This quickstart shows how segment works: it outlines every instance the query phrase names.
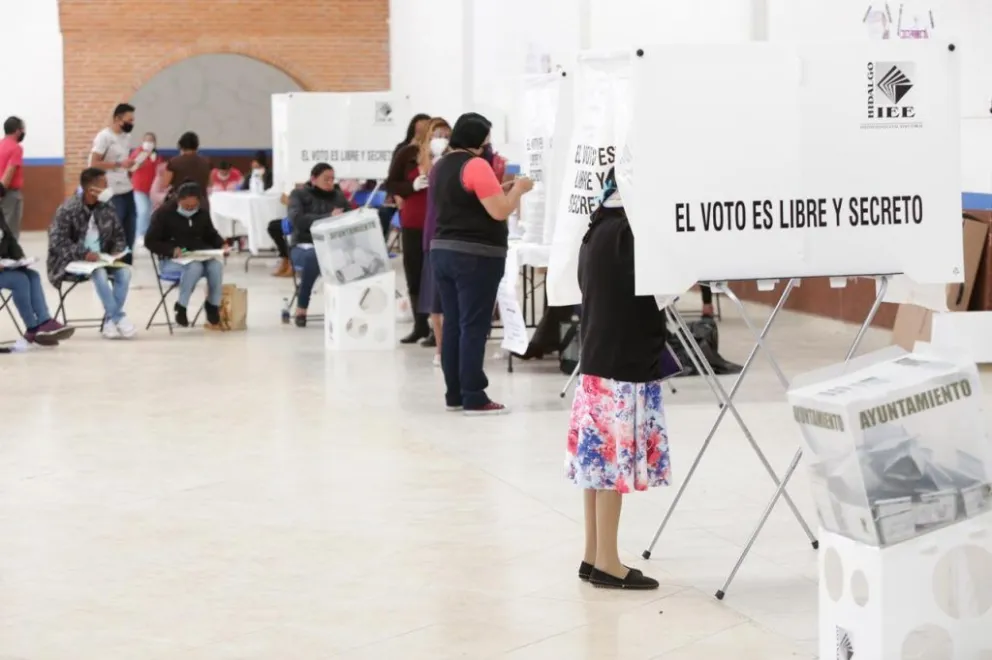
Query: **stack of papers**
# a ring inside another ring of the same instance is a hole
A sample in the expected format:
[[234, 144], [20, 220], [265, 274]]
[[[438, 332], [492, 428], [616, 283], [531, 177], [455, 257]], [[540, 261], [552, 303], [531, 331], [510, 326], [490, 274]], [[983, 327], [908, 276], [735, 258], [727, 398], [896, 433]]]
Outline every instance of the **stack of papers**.
[[26, 257], [19, 260], [5, 259], [0, 259], [0, 268], [7, 269], [12, 269], [26, 267], [31, 265], [37, 262], [37, 259], [33, 257]]
[[120, 261], [125, 256], [130, 253], [130, 249], [126, 249], [122, 252], [115, 255], [101, 253], [98, 260], [94, 261], [74, 261], [69, 263], [66, 268], [67, 273], [78, 275], [90, 275], [96, 270], [102, 268], [128, 268], [129, 265]]
[[195, 261], [205, 261], [213, 259], [224, 259], [224, 249], [210, 249], [208, 250], [200, 250], [184, 252], [182, 257], [172, 259], [171, 261], [179, 265], [187, 265]]

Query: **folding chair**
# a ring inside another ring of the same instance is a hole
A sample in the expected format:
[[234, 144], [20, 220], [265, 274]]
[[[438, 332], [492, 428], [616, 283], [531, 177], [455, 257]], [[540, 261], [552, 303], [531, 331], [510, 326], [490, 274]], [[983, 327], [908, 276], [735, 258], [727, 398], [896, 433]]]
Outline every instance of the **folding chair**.
[[[156, 280], [160, 294], [160, 299], [146, 326], [146, 331], [154, 326], [159, 327], [164, 325], [168, 327], [170, 335], [174, 335], [173, 321], [170, 314], [167, 298], [171, 292], [178, 288], [181, 277], [180, 273], [162, 273], [158, 256], [149, 251], [151, 257]], [[189, 327], [195, 327], [198, 319], [204, 308], [202, 302]], [[165, 317], [165, 323], [155, 321], [160, 309]]]
[[0, 291], [0, 312], [5, 308], [8, 312], [18, 334], [19, 335], [23, 336], [23, 332], [16, 317], [12, 308], [12, 293], [8, 292]]
[[78, 329], [89, 328], [94, 328], [102, 330], [106, 321], [106, 317], [78, 319], [69, 320], [67, 315], [66, 300], [70, 293], [79, 285], [90, 280], [90, 276], [67, 274], [57, 288], [59, 299], [59, 305], [54, 316], [57, 321], [60, 315], [61, 315], [63, 325], [71, 325]]

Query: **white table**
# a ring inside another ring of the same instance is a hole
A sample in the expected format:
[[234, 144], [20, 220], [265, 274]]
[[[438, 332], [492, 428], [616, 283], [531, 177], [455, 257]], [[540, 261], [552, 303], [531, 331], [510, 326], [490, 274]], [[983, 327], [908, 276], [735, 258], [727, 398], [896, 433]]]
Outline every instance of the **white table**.
[[236, 235], [234, 225], [235, 221], [243, 226], [247, 234], [249, 252], [256, 256], [260, 250], [271, 250], [276, 248], [267, 231], [268, 222], [286, 217], [286, 206], [281, 202], [279, 193], [254, 193], [247, 191], [225, 191], [212, 193], [209, 198], [211, 216], [214, 226], [223, 237], [230, 237]]

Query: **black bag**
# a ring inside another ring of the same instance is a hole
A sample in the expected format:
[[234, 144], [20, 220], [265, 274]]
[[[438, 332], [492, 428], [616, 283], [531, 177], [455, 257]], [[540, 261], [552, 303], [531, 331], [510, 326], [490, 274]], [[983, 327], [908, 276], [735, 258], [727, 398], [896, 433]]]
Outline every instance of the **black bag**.
[[[712, 317], [704, 317], [687, 325], [696, 342], [699, 346], [704, 358], [710, 365], [716, 375], [726, 375], [740, 373], [742, 366], [729, 362], [718, 353], [719, 341], [719, 334], [718, 327]], [[699, 375], [698, 371], [677, 334], [670, 342], [675, 353], [685, 369], [679, 377]], [[676, 327], [675, 332], [681, 334], [681, 330]]]

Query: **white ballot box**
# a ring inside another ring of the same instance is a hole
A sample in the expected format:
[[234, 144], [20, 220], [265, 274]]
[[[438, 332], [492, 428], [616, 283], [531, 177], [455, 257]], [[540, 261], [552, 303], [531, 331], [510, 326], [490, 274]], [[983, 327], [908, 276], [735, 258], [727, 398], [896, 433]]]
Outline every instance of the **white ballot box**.
[[369, 208], [362, 208], [317, 221], [310, 227], [322, 276], [325, 282], [331, 285], [344, 285], [391, 271], [388, 254], [377, 210]]
[[953, 354], [920, 349], [912, 354], [893, 347], [797, 379], [787, 396], [800, 430], [820, 525], [820, 657], [949, 660], [983, 657], [992, 650], [992, 447], [989, 443], [978, 372], [973, 364]]
[[396, 346], [396, 336], [395, 271], [389, 270], [384, 273], [342, 285], [335, 285], [325, 281], [325, 346], [327, 350], [393, 350]]

